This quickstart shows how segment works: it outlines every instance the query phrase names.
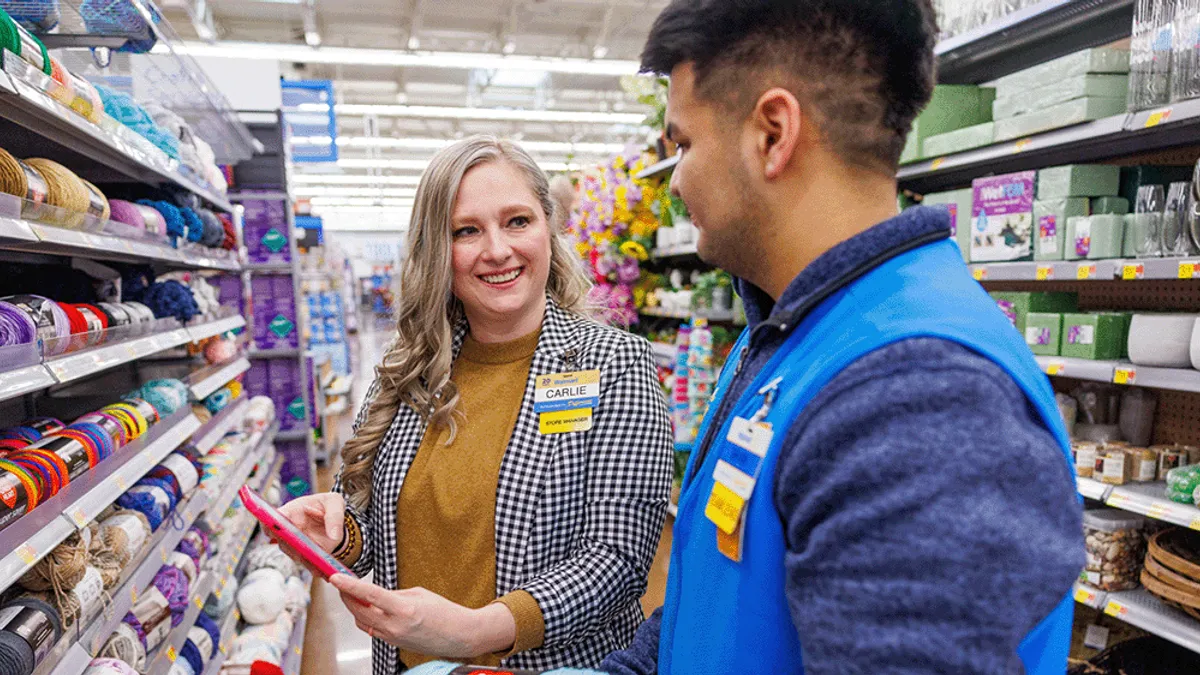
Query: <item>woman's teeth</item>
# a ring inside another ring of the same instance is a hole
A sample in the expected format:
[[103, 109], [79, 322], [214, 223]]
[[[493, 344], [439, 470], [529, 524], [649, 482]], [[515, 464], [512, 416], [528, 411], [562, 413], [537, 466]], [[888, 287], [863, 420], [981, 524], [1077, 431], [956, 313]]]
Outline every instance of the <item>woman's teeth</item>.
[[493, 284], [501, 284], [509, 282], [517, 278], [523, 270], [519, 268], [509, 272], [497, 275], [482, 275], [481, 277], [485, 282]]

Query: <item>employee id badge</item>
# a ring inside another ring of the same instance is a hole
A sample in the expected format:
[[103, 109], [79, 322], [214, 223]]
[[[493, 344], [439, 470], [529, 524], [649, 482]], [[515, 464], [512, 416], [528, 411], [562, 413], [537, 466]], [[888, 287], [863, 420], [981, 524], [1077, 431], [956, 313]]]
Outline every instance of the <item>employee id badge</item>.
[[717, 544], [720, 552], [736, 562], [740, 562], [744, 528], [744, 518], [746, 506], [752, 495], [765, 457], [773, 435], [772, 427], [769, 423], [752, 421], [741, 417], [735, 417], [731, 424], [713, 472], [714, 483], [704, 514], [717, 527]]
[[536, 377], [534, 408], [539, 417], [539, 432], [544, 435], [588, 431], [592, 428], [594, 408], [598, 405], [600, 389], [600, 370], [588, 370], [575, 372], [540, 375]]

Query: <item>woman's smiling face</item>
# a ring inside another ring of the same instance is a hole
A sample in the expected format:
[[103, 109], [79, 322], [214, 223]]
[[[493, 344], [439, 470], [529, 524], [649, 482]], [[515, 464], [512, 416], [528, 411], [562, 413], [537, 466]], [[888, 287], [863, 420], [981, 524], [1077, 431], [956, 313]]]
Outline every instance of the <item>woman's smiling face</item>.
[[461, 302], [474, 331], [483, 327], [480, 322], [502, 326], [532, 322], [535, 312], [539, 323], [543, 311], [551, 257], [551, 237], [547, 219], [540, 202], [521, 170], [507, 161], [499, 160], [478, 165], [465, 174], [460, 186], [451, 219], [452, 237], [453, 293]]

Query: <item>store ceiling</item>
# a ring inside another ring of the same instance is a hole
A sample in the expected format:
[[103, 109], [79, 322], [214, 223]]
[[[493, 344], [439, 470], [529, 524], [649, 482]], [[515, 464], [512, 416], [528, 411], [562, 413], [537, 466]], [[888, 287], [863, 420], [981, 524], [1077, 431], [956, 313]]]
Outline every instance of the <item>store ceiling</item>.
[[[379, 147], [361, 137], [376, 135], [384, 139], [448, 140], [475, 133], [493, 133], [544, 147], [533, 154], [549, 168], [604, 158], [629, 142], [643, 142], [647, 135], [639, 120], [649, 110], [621, 88], [621, 76], [612, 73], [556, 72], [496, 69], [488, 60], [503, 55], [548, 57], [615, 64], [623, 61], [624, 72], [634, 71], [650, 24], [668, 0], [209, 0], [207, 7], [192, 0], [169, 0], [163, 4], [168, 18], [184, 39], [201, 44], [203, 35], [217, 39], [206, 41], [236, 57], [239, 45], [264, 43], [302, 48], [319, 36], [320, 49], [347, 48], [405, 53], [444, 52], [480, 54], [478, 67], [429, 67], [420, 65], [365, 65], [350, 58], [336, 64], [297, 60], [301, 56], [286, 56], [281, 62], [286, 78], [333, 80], [338, 103], [368, 106], [339, 112], [340, 156], [349, 161], [338, 167], [297, 167], [302, 171], [348, 175], [410, 175], [437, 150], [430, 147]], [[460, 119], [454, 112], [463, 107], [531, 111], [564, 111], [617, 114], [599, 121], [489, 120]], [[452, 108], [425, 115], [393, 112], [372, 106], [422, 106]], [[324, 187], [309, 181], [302, 190]], [[588, 62], [573, 70], [588, 71]], [[346, 192], [345, 178], [336, 186]]]

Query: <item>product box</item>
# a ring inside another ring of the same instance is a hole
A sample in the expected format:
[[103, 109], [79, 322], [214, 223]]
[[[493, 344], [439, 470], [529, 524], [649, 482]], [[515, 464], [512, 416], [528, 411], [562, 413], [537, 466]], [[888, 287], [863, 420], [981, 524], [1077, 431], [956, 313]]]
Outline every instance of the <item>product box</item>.
[[1130, 213], [1130, 202], [1122, 197], [1104, 196], [1090, 199], [1090, 213], [1097, 215], [1125, 215]]
[[1125, 74], [1085, 74], [1073, 76], [1035, 89], [1014, 90], [1010, 86], [1003, 89], [1005, 96], [1001, 97], [1001, 90], [997, 90], [997, 98], [993, 106], [993, 120], [1000, 120], [1042, 109], [1071, 100], [1087, 97], [1110, 98], [1127, 97], [1129, 77]]
[[1026, 315], [1026, 327], [1024, 331], [1025, 341], [1034, 354], [1048, 356], [1057, 356], [1059, 352], [1062, 327], [1062, 315], [1054, 313], [1031, 312]]
[[952, 235], [963, 254], [964, 260], [969, 260], [971, 227], [971, 218], [973, 199], [973, 191], [971, 188], [924, 195], [923, 205], [942, 207], [949, 213]]
[[1133, 460], [1123, 449], [1119, 448], [1107, 449], [1097, 461], [1101, 469], [1101, 481], [1106, 484], [1117, 485], [1123, 485], [1132, 481], [1133, 473]]
[[1107, 259], [1120, 257], [1122, 253], [1125, 225], [1124, 216], [1114, 215], [1096, 215], [1092, 216], [1069, 218], [1067, 222], [1066, 245], [1066, 260], [1091, 259]]
[[1015, 139], [1047, 131], [1125, 113], [1126, 103], [1125, 98], [1080, 98], [1037, 111], [995, 122], [995, 142]]
[[286, 263], [291, 261], [290, 241], [288, 237], [289, 227], [286, 209], [286, 202], [282, 200], [261, 199], [242, 202], [244, 208], [243, 221], [244, 238], [250, 264]]
[[1021, 334], [1025, 334], [1027, 316], [1032, 312], [1041, 313], [1068, 313], [1077, 311], [1077, 297], [1075, 293], [1053, 292], [1029, 292], [997, 291], [989, 294], [996, 302], [998, 307], [1009, 319]]
[[1132, 315], [1127, 313], [1068, 313], [1063, 316], [1061, 356], [1098, 360], [1117, 360], [1125, 357], [1128, 331]]
[[1176, 468], [1187, 465], [1189, 461], [1188, 453], [1178, 448], [1171, 446], [1156, 446], [1150, 449], [1157, 451], [1159, 464], [1158, 469], [1158, 480], [1166, 480], [1168, 472]]
[[1067, 220], [1072, 217], [1089, 215], [1089, 201], [1085, 198], [1069, 198], [1063, 199], [1034, 201], [1033, 216], [1035, 229], [1034, 260], [1063, 260], [1065, 255], [1065, 248], [1064, 244]]
[[1137, 234], [1139, 230], [1136, 226], [1136, 214], [1130, 213], [1123, 216], [1124, 230], [1122, 253], [1123, 257], [1136, 257], [1137, 253]]
[[1085, 442], [1077, 442], [1072, 445], [1075, 458], [1076, 471], [1079, 477], [1089, 478], [1093, 477], [1097, 463], [1098, 447], [1095, 443]]
[[304, 496], [312, 493], [313, 479], [307, 446], [305, 441], [276, 442], [277, 451], [284, 458], [280, 471], [280, 480], [282, 484], [281, 497], [284, 504], [298, 497]]
[[1116, 195], [1120, 186], [1120, 167], [1108, 165], [1067, 165], [1047, 168], [1039, 170], [1037, 184], [1037, 200], [1061, 199], [1071, 197], [1099, 197]]
[[1152, 482], [1157, 479], [1158, 457], [1157, 453], [1147, 448], [1130, 447], [1125, 450], [1132, 462], [1132, 472], [1131, 481], [1136, 482]]
[[927, 137], [923, 142], [923, 152], [922, 156], [927, 158], [947, 155], [992, 144], [994, 137], [994, 123], [990, 122], [979, 124], [942, 134]]
[[936, 85], [930, 102], [914, 122], [900, 160], [902, 164], [920, 159], [923, 155], [923, 145], [927, 138], [991, 121], [992, 107], [995, 96], [994, 89], [969, 85]]
[[1094, 48], [1079, 51], [1027, 69], [1002, 77], [993, 83], [997, 91], [996, 98], [1007, 98], [1043, 88], [1055, 86], [1072, 78], [1088, 74], [1126, 74], [1130, 72], [1130, 54], [1128, 49]]
[[970, 262], [993, 262], [1027, 260], [1032, 258], [1034, 188], [1037, 172], [1027, 171], [1010, 174], [977, 179], [972, 183], [973, 195]]
[[256, 359], [251, 362], [251, 367], [246, 373], [243, 383], [244, 388], [248, 396], [269, 395], [270, 391], [269, 364], [269, 360], [263, 359]]

